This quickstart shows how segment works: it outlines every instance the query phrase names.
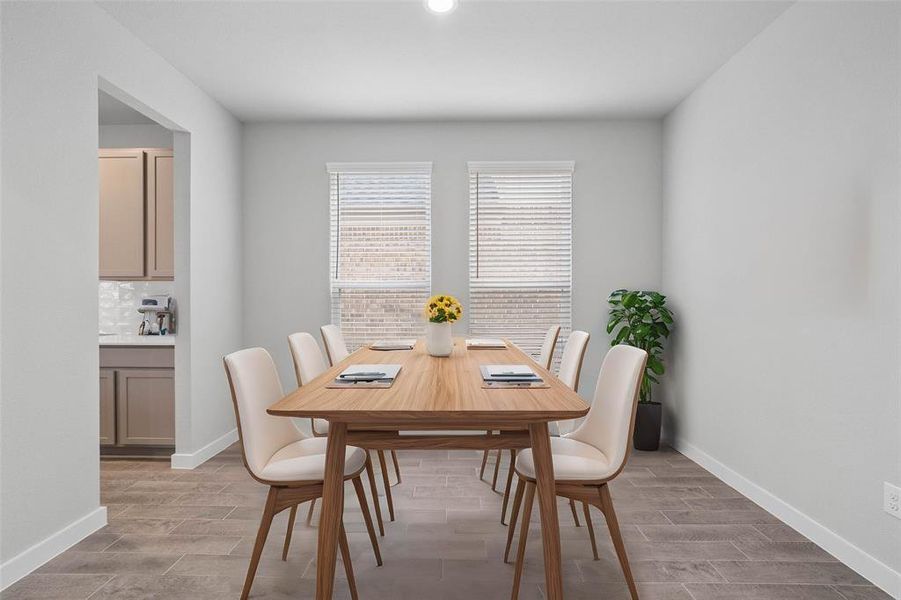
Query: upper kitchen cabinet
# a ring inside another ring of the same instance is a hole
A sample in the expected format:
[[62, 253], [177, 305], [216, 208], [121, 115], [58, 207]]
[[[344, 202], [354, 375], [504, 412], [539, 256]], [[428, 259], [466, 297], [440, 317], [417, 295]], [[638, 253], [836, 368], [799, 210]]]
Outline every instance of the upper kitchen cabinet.
[[157, 279], [174, 278], [174, 225], [173, 216], [174, 212], [173, 191], [173, 156], [171, 151], [163, 151], [153, 150], [146, 153], [147, 168], [146, 181], [147, 209], [147, 276]]
[[99, 154], [100, 200], [100, 226], [99, 271], [101, 279], [126, 279], [171, 280], [174, 275], [174, 252], [173, 155], [171, 150], [141, 149], [101, 150]]
[[100, 277], [105, 278], [141, 278], [145, 276], [145, 205], [144, 182], [144, 152], [139, 150], [103, 150], [100, 154], [99, 164], [100, 196]]

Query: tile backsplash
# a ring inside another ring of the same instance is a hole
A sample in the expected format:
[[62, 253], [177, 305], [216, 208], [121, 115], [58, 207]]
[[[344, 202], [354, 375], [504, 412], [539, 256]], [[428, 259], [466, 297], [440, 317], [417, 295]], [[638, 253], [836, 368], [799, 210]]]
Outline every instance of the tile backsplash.
[[99, 285], [99, 332], [103, 333], [126, 334], [137, 334], [142, 318], [137, 311], [143, 297], [150, 295], [166, 294], [171, 296], [174, 292], [174, 283], [170, 281], [114, 281], [100, 280]]

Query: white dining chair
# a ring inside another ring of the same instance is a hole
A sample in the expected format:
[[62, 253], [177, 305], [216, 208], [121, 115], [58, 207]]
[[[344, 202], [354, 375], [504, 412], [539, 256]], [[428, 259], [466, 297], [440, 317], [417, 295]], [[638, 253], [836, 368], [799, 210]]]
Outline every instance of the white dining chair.
[[550, 371], [561, 327], [558, 325], [549, 328], [545, 335], [537, 362], [546, 369]]
[[[326, 371], [328, 366], [318, 344], [311, 334], [304, 332], [299, 332], [288, 335], [288, 343], [292, 358], [298, 387], [305, 385]], [[381, 507], [376, 487], [375, 478], [369, 453], [367, 452], [366, 469], [370, 484], [370, 489], [373, 499], [380, 535], [384, 536], [384, 526], [382, 518]], [[311, 418], [311, 430], [315, 437], [326, 437], [328, 433], [328, 421], [316, 418]], [[310, 503], [306, 520], [307, 524], [311, 523], [316, 500], [314, 498]]]
[[[582, 368], [590, 336], [586, 331], [577, 330], [570, 333], [566, 341], [557, 375], [560, 380], [571, 389], [577, 392]], [[504, 492], [501, 521], [504, 525], [512, 485], [513, 473], [513, 467], [515, 463], [517, 451], [514, 449], [510, 449], [511, 461]], [[570, 506], [575, 524], [580, 527], [579, 520], [574, 501], [570, 500]], [[552, 423], [552, 431], [560, 432], [563, 422]]]
[[[561, 328], [558, 324], [549, 328], [546, 332], [543, 340], [538, 359], [535, 361], [546, 370], [550, 371], [556, 346]], [[502, 452], [498, 450], [494, 468], [494, 473], [492, 479], [492, 491], [496, 490], [498, 474], [501, 460]], [[480, 481], [484, 475], [491, 450], [484, 450], [479, 475]]]
[[[333, 366], [350, 355], [343, 334], [339, 326], [332, 324], [321, 326], [321, 334], [329, 362]], [[393, 500], [384, 450], [378, 450], [377, 453], [386, 491], [386, 499], [389, 511], [389, 517], [391, 521], [395, 521]], [[391, 450], [391, 456], [397, 481], [395, 485], [402, 482], [398, 458], [395, 450]], [[327, 421], [319, 420], [320, 433], [314, 429], [314, 435], [327, 435]], [[321, 427], [325, 427], [325, 432], [321, 431]]]
[[[288, 336], [288, 342], [294, 365], [298, 388], [308, 383], [323, 373], [329, 368], [318, 345], [313, 336], [305, 332], [298, 332]], [[328, 431], [328, 420], [312, 418], [311, 423], [311, 430], [315, 436], [326, 436]]]
[[[243, 461], [252, 478], [270, 487], [241, 595], [242, 600], [248, 597], [273, 518], [278, 512], [291, 508], [282, 558], [286, 560], [292, 534], [297, 504], [321, 497], [325, 466], [326, 439], [320, 438], [306, 438], [288, 418], [271, 416], [266, 412], [268, 407], [283, 397], [284, 393], [272, 358], [264, 348], [250, 348], [227, 355], [223, 361], [232, 396]], [[382, 561], [360, 476], [366, 465], [366, 452], [349, 445], [346, 449], [344, 479], [352, 481], [361, 508], [378, 565]], [[339, 533], [339, 544], [352, 596], [356, 600], [357, 593], [343, 521]]]
[[329, 364], [334, 365], [343, 360], [349, 355], [349, 353], [343, 334], [339, 326], [331, 324], [321, 326], [321, 334], [329, 362]]
[[558, 370], [557, 377], [572, 390], [577, 391], [579, 383], [582, 366], [590, 337], [586, 331], [576, 330], [571, 332], [567, 339], [561, 358], [560, 366]]
[[[638, 595], [615, 512], [608, 484], [624, 469], [631, 450], [639, 391], [647, 360], [647, 352], [631, 346], [617, 345], [609, 350], [602, 364], [592, 405], [586, 418], [576, 430], [566, 436], [550, 438], [557, 495], [583, 502], [600, 509], [605, 517], [615, 550], [633, 600], [638, 600]], [[522, 572], [532, 507], [536, 490], [534, 461], [530, 448], [518, 453], [515, 468], [518, 479], [504, 559], [508, 560], [515, 525], [522, 506], [522, 520], [514, 579], [512, 599], [517, 599]]]

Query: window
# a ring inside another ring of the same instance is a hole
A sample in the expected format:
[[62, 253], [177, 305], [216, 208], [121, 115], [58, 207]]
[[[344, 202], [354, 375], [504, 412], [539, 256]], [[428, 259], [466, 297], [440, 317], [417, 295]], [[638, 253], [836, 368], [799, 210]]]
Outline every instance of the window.
[[[471, 334], [475, 336], [502, 336], [508, 338], [529, 354], [537, 356], [546, 330], [553, 325], [561, 325], [561, 343], [571, 330], [572, 278], [572, 162], [532, 163], [469, 163], [470, 183], [470, 283], [469, 318]], [[559, 343], [554, 362], [558, 362], [563, 344]]]
[[331, 322], [340, 326], [351, 351], [376, 339], [388, 337], [418, 337], [424, 333], [423, 307], [430, 293], [431, 281], [430, 191], [431, 181], [431, 163], [329, 163], [331, 240], [330, 257]]

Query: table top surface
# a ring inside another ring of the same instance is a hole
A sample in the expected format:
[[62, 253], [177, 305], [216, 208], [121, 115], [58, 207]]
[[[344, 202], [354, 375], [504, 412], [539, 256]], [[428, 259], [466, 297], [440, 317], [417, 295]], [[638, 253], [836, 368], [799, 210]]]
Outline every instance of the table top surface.
[[[439, 425], [518, 424], [579, 418], [587, 414], [589, 407], [577, 394], [510, 343], [506, 349], [467, 349], [463, 338], [456, 338], [452, 356], [441, 358], [428, 355], [424, 340], [418, 340], [413, 350], [378, 351], [363, 347], [312, 381], [290, 393], [267, 410], [270, 414], [278, 416], [321, 418], [337, 422], [378, 424]], [[347, 367], [354, 364], [399, 364], [403, 367], [391, 388], [334, 389], [325, 387]], [[483, 389], [479, 366], [484, 364], [528, 364], [549, 384], [547, 388]]]

